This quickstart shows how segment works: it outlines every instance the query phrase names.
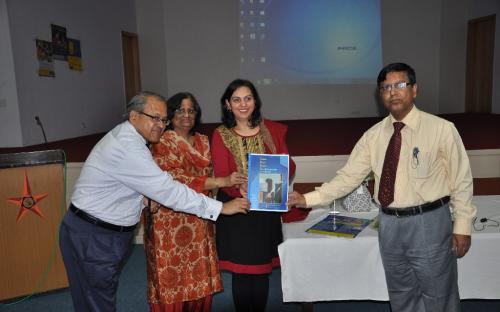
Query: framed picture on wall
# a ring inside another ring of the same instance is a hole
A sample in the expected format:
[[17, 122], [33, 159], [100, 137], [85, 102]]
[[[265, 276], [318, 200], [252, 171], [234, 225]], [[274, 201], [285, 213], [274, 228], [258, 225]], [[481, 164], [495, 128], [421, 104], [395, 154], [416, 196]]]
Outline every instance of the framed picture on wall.
[[38, 62], [39, 62], [38, 75], [42, 77], [55, 77], [54, 65], [53, 58], [53, 52], [52, 43], [47, 41], [36, 39], [36, 50]]
[[71, 70], [78, 71], [82, 71], [83, 69], [82, 67], [81, 50], [80, 40], [79, 40], [68, 38], [68, 56], [67, 54], [68, 65]]
[[58, 25], [51, 24], [52, 38], [52, 42], [54, 59], [59, 60], [67, 60], [68, 50], [68, 44], [67, 33], [66, 28]]

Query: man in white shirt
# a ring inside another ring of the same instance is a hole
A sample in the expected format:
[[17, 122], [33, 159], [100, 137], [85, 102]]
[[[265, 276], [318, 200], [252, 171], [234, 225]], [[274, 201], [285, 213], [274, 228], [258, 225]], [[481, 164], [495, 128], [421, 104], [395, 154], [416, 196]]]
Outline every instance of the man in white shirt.
[[220, 213], [228, 215], [247, 212], [249, 204], [246, 199], [238, 198], [224, 204], [191, 190], [183, 184], [173, 180], [171, 176], [156, 165], [146, 144], [159, 142], [167, 122], [167, 107], [165, 99], [160, 95], [150, 92], [142, 92], [133, 98], [127, 107], [128, 120], [118, 125], [103, 137], [92, 150], [75, 185], [70, 207], [62, 222], [60, 230], [60, 245], [69, 281], [75, 311], [115, 311], [117, 285], [121, 264], [131, 245], [135, 227], [140, 219], [143, 198], [148, 197], [156, 202], [173, 209], [197, 215], [199, 217], [215, 221]]

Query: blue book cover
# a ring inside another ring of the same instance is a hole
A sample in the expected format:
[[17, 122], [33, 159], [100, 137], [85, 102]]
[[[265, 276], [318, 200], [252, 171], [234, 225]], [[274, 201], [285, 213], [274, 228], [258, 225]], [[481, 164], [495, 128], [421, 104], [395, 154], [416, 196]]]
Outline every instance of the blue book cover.
[[306, 232], [311, 233], [322, 234], [352, 238], [356, 237], [372, 220], [368, 219], [364, 219], [352, 217], [335, 215], [328, 215], [328, 216], [308, 229], [307, 228]]
[[279, 154], [254, 154], [250, 153], [248, 163], [248, 198], [250, 202], [250, 210], [260, 211], [284, 212], [288, 211], [287, 204], [288, 199], [289, 175], [289, 155]]

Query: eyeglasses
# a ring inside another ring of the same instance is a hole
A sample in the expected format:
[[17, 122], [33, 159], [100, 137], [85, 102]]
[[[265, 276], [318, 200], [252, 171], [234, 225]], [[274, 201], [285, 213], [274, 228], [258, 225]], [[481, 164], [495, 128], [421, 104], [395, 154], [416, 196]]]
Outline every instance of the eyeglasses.
[[248, 95], [242, 98], [238, 97], [232, 97], [230, 100], [231, 103], [237, 105], [238, 105], [244, 102], [246, 103], [250, 102], [254, 100], [254, 97], [252, 95]]
[[178, 108], [174, 110], [175, 115], [180, 116], [185, 115], [186, 113], [190, 116], [193, 116], [197, 114], [197, 111], [191, 108], [187, 109]]
[[159, 117], [160, 116], [155, 116], [142, 112], [138, 112], [138, 113], [146, 116], [152, 119], [154, 122], [159, 123], [161, 122], [162, 124], [167, 125], [169, 124], [169, 121], [167, 117], [163, 118]]
[[389, 92], [394, 89], [395, 90], [402, 90], [412, 85], [412, 83], [406, 82], [400, 82], [392, 84], [381, 85], [379, 89], [383, 92]]

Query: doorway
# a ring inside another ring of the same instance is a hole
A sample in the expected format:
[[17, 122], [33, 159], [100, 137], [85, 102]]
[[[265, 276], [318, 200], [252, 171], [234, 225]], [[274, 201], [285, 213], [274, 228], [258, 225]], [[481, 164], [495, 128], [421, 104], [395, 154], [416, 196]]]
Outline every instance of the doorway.
[[140, 69], [139, 56], [138, 38], [137, 34], [122, 31], [122, 50], [124, 73], [125, 90], [126, 102], [128, 103], [132, 97], [139, 93], [141, 90]]
[[495, 31], [496, 15], [492, 15], [474, 19], [468, 21], [466, 71], [466, 82], [465, 113], [491, 113], [492, 109], [493, 64]]

